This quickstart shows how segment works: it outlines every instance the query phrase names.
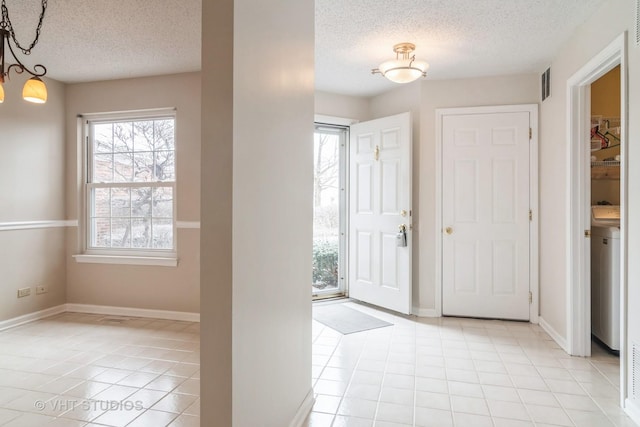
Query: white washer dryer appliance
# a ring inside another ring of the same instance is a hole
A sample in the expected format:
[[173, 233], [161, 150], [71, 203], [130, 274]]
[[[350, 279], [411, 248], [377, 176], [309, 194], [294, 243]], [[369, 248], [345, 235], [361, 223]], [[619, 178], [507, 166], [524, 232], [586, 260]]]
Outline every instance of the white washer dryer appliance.
[[616, 351], [620, 350], [620, 206], [592, 206], [591, 237], [591, 290], [592, 334], [611, 349]]

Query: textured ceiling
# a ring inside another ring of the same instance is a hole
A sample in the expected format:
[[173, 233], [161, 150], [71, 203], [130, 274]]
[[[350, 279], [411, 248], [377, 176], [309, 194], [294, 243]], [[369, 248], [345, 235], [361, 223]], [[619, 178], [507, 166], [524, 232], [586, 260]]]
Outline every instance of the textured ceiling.
[[[393, 57], [392, 45], [406, 41], [417, 44], [416, 57], [431, 63], [428, 79], [446, 79], [540, 71], [577, 26], [586, 20], [605, 0], [316, 0], [316, 88], [324, 91], [365, 96], [370, 96], [396, 87], [379, 75], [370, 75], [370, 69]], [[201, 0], [50, 0], [40, 42], [25, 62], [30, 65], [36, 62], [48, 66], [49, 77], [65, 82], [78, 82], [155, 75], [199, 70], [201, 66]], [[41, 0], [6, 0], [19, 39], [24, 45], [31, 42], [37, 21]]]
[[[24, 62], [30, 65], [41, 63], [48, 68], [48, 77], [65, 82], [77, 82], [156, 75], [200, 70], [201, 64], [201, 0], [48, 0], [48, 6], [39, 43]], [[5, 0], [19, 43], [28, 45], [33, 40], [42, 0]]]
[[396, 85], [377, 75], [371, 75], [370, 70], [384, 61], [396, 57], [391, 47], [398, 42], [413, 42], [416, 46], [416, 58], [430, 63], [427, 79], [444, 79], [532, 72], [537, 72], [550, 62], [557, 50], [570, 36], [577, 26], [594, 13], [605, 0], [356, 0], [316, 0], [316, 89], [324, 91], [347, 94], [369, 96], [391, 89]]

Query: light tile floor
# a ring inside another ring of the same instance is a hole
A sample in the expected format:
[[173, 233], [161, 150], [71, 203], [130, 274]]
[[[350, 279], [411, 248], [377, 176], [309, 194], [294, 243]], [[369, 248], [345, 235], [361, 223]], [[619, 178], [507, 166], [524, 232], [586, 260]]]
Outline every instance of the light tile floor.
[[198, 323], [69, 313], [56, 316], [0, 332], [0, 427], [79, 427], [83, 426], [140, 427], [194, 427], [200, 425], [200, 332]]
[[355, 303], [346, 303], [351, 307], [391, 322], [394, 326], [344, 336], [317, 322], [313, 321], [313, 380], [316, 402], [308, 422], [309, 427], [397, 427], [414, 426], [455, 427], [598, 426], [636, 426], [619, 407], [619, 359], [594, 346], [592, 358], [569, 357], [539, 326], [528, 323], [457, 318], [434, 319], [397, 316]]
[[[417, 426], [495, 427], [544, 426], [634, 426], [618, 406], [619, 380], [619, 360], [594, 346], [592, 358], [574, 358], [567, 355], [538, 326], [525, 323], [448, 318], [436, 319], [406, 318], [352, 303], [348, 305], [390, 322], [395, 326], [344, 336], [318, 323], [313, 322], [313, 381], [317, 400], [308, 425], [315, 427], [365, 426], [388, 427]], [[104, 426], [161, 427], [200, 426], [199, 371], [199, 324], [184, 322], [67, 313], [0, 332], [0, 427], [73, 427]]]

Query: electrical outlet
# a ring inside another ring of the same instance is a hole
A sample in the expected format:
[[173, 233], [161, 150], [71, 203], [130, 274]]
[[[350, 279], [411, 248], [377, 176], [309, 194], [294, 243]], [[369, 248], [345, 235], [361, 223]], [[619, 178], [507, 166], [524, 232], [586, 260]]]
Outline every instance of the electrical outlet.
[[30, 295], [31, 293], [31, 289], [29, 288], [20, 288], [22, 289], [18, 289], [18, 298], [26, 297]]
[[48, 289], [44, 286], [37, 286], [36, 289], [36, 295], [43, 294], [48, 292]]

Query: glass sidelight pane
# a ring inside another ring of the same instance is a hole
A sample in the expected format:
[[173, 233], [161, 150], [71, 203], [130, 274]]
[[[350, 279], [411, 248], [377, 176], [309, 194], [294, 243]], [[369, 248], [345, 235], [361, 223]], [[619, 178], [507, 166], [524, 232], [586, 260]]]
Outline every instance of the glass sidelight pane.
[[343, 155], [346, 132], [345, 128], [327, 131], [317, 130], [314, 135], [314, 197], [313, 212], [314, 216], [313, 229], [313, 265], [312, 294], [317, 295], [343, 291], [341, 282], [341, 249], [344, 195], [342, 178], [343, 174]]

